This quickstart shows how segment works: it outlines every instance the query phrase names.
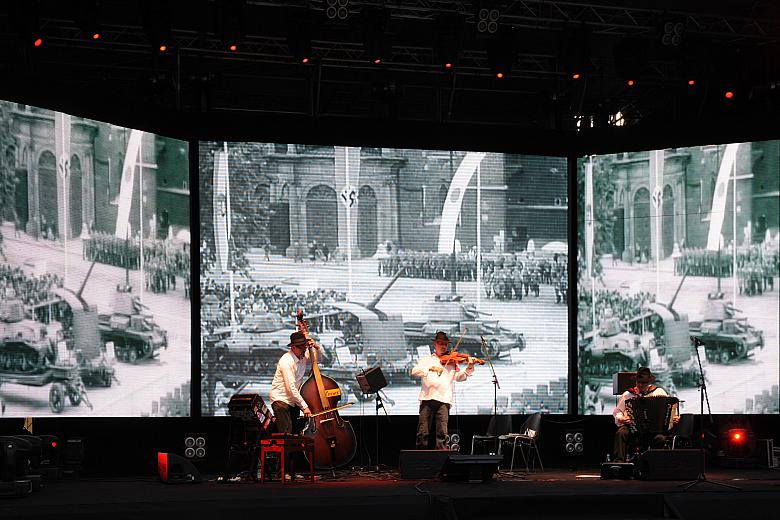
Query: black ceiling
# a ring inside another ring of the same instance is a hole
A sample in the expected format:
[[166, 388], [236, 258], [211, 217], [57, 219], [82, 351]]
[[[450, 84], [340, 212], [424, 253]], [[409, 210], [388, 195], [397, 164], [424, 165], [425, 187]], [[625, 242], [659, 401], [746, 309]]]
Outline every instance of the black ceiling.
[[[348, 20], [335, 22], [325, 17], [326, 1], [105, 0], [101, 1], [6, 1], [0, 31], [0, 90], [17, 99], [28, 94], [40, 103], [42, 99], [71, 106], [118, 106], [118, 110], [140, 113], [250, 115], [264, 114], [280, 120], [322, 119], [407, 121], [425, 124], [502, 125], [507, 127], [559, 131], [575, 129], [577, 115], [599, 123], [620, 110], [630, 125], [659, 126], [676, 121], [685, 123], [732, 116], [746, 120], [778, 113], [775, 91], [780, 37], [780, 17], [777, 2], [666, 0], [636, 2], [524, 0], [487, 2], [422, 0], [377, 1], [348, 1]], [[498, 81], [492, 72], [488, 51], [491, 38], [477, 33], [475, 23], [477, 4], [495, 4], [500, 8], [502, 32], [512, 28], [511, 38], [518, 51], [510, 76]], [[444, 69], [437, 56], [437, 19], [444, 14], [464, 20], [460, 58], [451, 72]], [[380, 66], [371, 63], [365, 49], [365, 24], [360, 12], [382, 7], [390, 18], [383, 35], [388, 47]], [[634, 87], [628, 87], [615, 64], [613, 48], [628, 39], [646, 50]], [[288, 29], [302, 14], [310, 18], [313, 58], [306, 66], [291, 57]], [[236, 52], [228, 52], [222, 28], [225, 4], [238, 4], [243, 34]], [[164, 20], [160, 13], [170, 12], [170, 38], [167, 52], [160, 54], [149, 39], [149, 18]], [[684, 23], [683, 44], [672, 48], [660, 45], [662, 26], [668, 19]], [[571, 80], [568, 64], [574, 50], [585, 50], [591, 67], [581, 80]], [[97, 14], [101, 37], [93, 42], [85, 25], [84, 6]], [[736, 99], [725, 103], [721, 94], [727, 82], [739, 90]], [[31, 28], [39, 29], [45, 43], [36, 49], [29, 40]], [[571, 36], [582, 29], [588, 32], [587, 44]], [[696, 76], [696, 88], [689, 88], [683, 81]]]

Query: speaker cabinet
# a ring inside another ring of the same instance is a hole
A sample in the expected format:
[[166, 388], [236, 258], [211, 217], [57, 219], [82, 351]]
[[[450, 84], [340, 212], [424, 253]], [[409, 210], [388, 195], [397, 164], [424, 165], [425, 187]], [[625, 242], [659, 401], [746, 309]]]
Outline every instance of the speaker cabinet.
[[442, 471], [442, 479], [449, 481], [484, 482], [492, 480], [493, 476], [498, 469], [499, 464], [503, 461], [503, 457], [498, 455], [450, 455], [447, 460]]
[[704, 471], [701, 451], [692, 449], [677, 449], [673, 450], [661, 449], [650, 449], [640, 455], [638, 465], [639, 478], [646, 480], [695, 480]]
[[192, 462], [176, 454], [158, 452], [157, 456], [158, 474], [162, 482], [171, 484], [180, 483], [200, 483], [202, 479], [200, 474]]
[[414, 480], [434, 479], [438, 477], [452, 452], [448, 450], [401, 450], [399, 462], [401, 479]]

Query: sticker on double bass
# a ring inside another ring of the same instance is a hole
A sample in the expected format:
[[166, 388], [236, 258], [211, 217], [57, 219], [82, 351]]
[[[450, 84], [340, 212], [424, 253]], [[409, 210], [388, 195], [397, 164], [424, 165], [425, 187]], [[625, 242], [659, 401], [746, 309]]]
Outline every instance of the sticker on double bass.
[[325, 390], [325, 397], [327, 398], [336, 396], [340, 396], [341, 394], [340, 388], [334, 388], [336, 389], [331, 389]]

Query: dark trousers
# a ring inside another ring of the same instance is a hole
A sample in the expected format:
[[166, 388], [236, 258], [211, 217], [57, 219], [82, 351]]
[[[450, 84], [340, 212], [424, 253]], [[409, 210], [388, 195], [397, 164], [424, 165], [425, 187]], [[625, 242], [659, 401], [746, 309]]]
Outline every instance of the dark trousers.
[[655, 448], [662, 447], [666, 441], [666, 437], [660, 434], [646, 438], [638, 434], [632, 433], [628, 426], [624, 425], [618, 428], [615, 435], [613, 450], [613, 460], [617, 462], [625, 461], [630, 449], [637, 446], [644, 447], [649, 445]]
[[449, 409], [451, 405], [434, 400], [425, 400], [420, 402], [419, 419], [416, 440], [416, 449], [428, 449], [428, 443], [431, 419], [433, 419], [435, 425], [436, 443], [436, 449], [446, 449], [445, 442], [448, 430]]
[[[300, 409], [280, 401], [274, 401], [272, 407], [275, 418], [276, 432], [289, 434], [294, 433], [300, 433], [300, 429], [297, 424], [300, 413]], [[278, 473], [281, 465], [277, 461], [277, 464], [270, 463], [268, 468], [271, 473]], [[296, 458], [296, 466], [301, 467], [306, 467], [297, 463], [303, 461], [301, 454], [293, 454]], [[285, 467], [290, 468], [290, 455], [288, 455], [285, 462]]]

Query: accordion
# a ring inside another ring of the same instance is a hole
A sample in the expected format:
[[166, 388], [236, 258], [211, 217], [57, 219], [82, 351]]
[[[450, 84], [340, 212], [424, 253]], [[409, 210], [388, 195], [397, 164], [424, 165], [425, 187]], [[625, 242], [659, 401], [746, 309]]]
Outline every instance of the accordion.
[[263, 400], [259, 394], [234, 394], [231, 398], [228, 404], [229, 415], [235, 418], [239, 419], [256, 427], [261, 434], [268, 430], [273, 420], [273, 418]]
[[669, 431], [674, 407], [679, 401], [677, 397], [663, 396], [638, 397], [626, 400], [626, 412], [631, 420], [629, 427], [633, 433], [637, 433], [643, 435], [667, 434]]

